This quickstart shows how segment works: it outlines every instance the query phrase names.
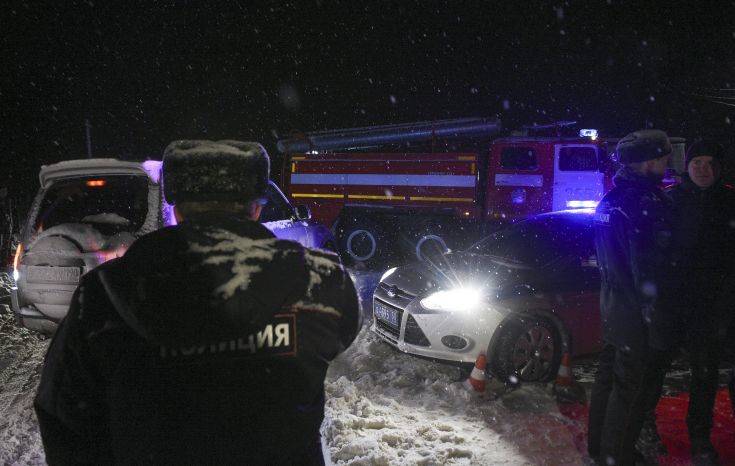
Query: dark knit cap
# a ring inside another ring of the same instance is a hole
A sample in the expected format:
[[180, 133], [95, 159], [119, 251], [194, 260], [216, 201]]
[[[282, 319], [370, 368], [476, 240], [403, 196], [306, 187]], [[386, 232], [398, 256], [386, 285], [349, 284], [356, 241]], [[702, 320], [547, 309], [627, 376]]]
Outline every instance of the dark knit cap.
[[270, 164], [267, 152], [260, 143], [228, 140], [219, 141], [197, 140], [181, 140], [173, 142], [164, 150], [162, 174], [165, 198], [168, 203], [173, 204], [189, 201], [197, 202], [206, 201], [233, 201], [245, 202], [264, 197], [268, 183]]
[[660, 130], [646, 129], [633, 132], [627, 135], [618, 142], [616, 149], [617, 160], [623, 164], [627, 164], [646, 161], [666, 156], [672, 152], [672, 146], [666, 133]]
[[691, 160], [700, 156], [711, 156], [714, 161], [721, 163], [724, 157], [724, 148], [721, 144], [705, 141], [698, 141], [691, 145], [686, 153], [685, 160], [685, 166], [688, 166]]

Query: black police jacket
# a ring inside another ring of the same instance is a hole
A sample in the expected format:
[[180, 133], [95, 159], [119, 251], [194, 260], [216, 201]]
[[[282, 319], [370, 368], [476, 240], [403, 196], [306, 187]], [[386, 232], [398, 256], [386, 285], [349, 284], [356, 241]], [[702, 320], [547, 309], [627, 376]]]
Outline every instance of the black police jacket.
[[706, 189], [701, 189], [690, 180], [688, 176], [684, 176], [682, 183], [668, 190], [667, 194], [672, 198], [674, 208], [673, 229], [677, 255], [681, 270], [684, 276], [680, 293], [681, 305], [689, 309], [689, 323], [688, 328], [695, 338], [712, 337], [714, 332], [728, 321], [732, 314], [733, 290], [732, 275], [735, 262], [735, 189], [721, 181]]
[[601, 275], [601, 308], [604, 340], [620, 348], [638, 352], [648, 346], [658, 349], [668, 349], [681, 342], [681, 320], [669, 303], [674, 285], [671, 256], [672, 252], [671, 202], [658, 187], [656, 180], [639, 175], [627, 168], [623, 168], [614, 177], [615, 187], [603, 197], [597, 208], [594, 220], [597, 257]]
[[302, 248], [298, 243], [276, 239], [267, 229], [255, 222], [209, 217], [156, 231], [137, 240], [123, 257], [104, 264], [84, 276], [74, 296], [68, 316], [62, 322], [49, 349], [35, 403], [48, 464], [298, 464], [309, 461], [309, 452], [317, 441], [324, 410], [324, 378], [330, 361], [353, 342], [361, 324], [355, 287], [333, 253]]

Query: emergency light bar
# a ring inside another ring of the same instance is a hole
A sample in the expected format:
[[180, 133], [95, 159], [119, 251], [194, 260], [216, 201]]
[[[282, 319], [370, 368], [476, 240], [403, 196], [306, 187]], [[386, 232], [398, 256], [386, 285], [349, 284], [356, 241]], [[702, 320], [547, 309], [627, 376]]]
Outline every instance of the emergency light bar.
[[593, 141], [597, 139], [598, 137], [598, 131], [595, 129], [580, 129], [579, 134], [580, 137], [588, 137]]
[[590, 200], [571, 200], [566, 202], [566, 208], [594, 208], [598, 205], [598, 201]]

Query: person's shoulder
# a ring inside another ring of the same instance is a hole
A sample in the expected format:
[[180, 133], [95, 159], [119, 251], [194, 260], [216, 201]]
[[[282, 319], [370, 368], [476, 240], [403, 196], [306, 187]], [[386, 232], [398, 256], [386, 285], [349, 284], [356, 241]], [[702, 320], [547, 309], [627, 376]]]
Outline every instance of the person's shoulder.
[[129, 251], [142, 250], [146, 250], [155, 248], [170, 244], [170, 242], [175, 240], [181, 236], [181, 225], [174, 225], [161, 228], [147, 234], [143, 235], [136, 239], [129, 249]]
[[735, 208], [735, 186], [731, 183], [722, 183], [719, 190], [720, 196], [720, 203], [728, 212], [732, 212]]
[[348, 274], [342, 265], [338, 255], [332, 252], [319, 249], [304, 248], [304, 260], [308, 274], [308, 278], [305, 296], [298, 304], [302, 308], [324, 311], [339, 316], [342, 312], [340, 308], [344, 290], [350, 287], [348, 281], [351, 280]]
[[726, 195], [731, 197], [735, 197], [735, 184], [729, 183], [730, 182], [726, 182], [721, 184], [721, 191], [725, 193]]
[[341, 277], [346, 273], [339, 257], [336, 253], [321, 249], [304, 248], [304, 255], [307, 266], [314, 272], [325, 277], [337, 276]]

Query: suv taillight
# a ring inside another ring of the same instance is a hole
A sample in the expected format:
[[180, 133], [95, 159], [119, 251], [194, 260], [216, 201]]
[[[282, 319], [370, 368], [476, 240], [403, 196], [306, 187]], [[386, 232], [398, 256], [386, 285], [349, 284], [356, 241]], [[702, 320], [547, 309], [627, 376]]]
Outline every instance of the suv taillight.
[[19, 278], [19, 268], [20, 258], [22, 254], [23, 247], [23, 243], [19, 243], [16, 250], [13, 262], [13, 279], [17, 282]]

